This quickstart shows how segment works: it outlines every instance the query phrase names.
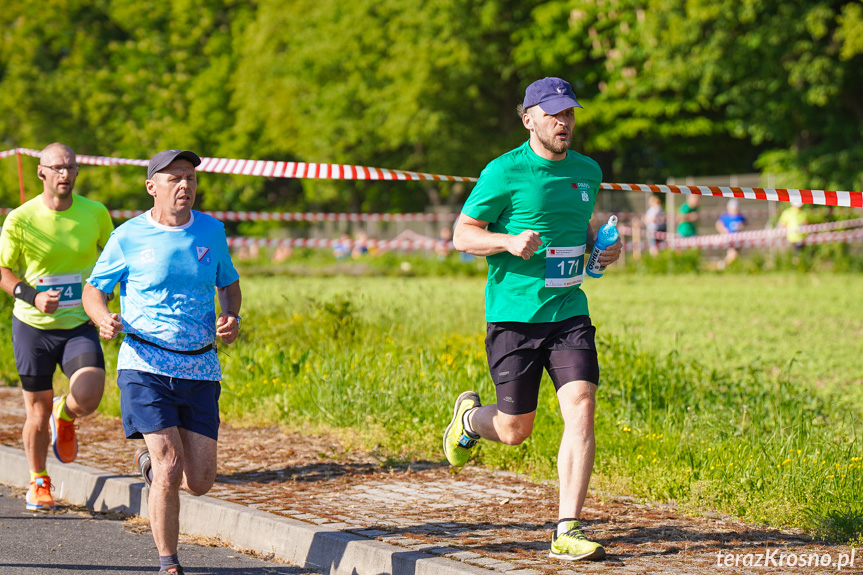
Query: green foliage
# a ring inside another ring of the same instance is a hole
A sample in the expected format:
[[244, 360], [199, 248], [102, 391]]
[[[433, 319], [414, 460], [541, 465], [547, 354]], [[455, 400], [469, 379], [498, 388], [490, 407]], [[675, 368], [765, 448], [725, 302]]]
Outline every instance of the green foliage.
[[[598, 158], [608, 181], [660, 181], [671, 175], [702, 175], [762, 169], [778, 175], [777, 186], [859, 190], [863, 152], [863, 106], [859, 97], [863, 78], [863, 6], [859, 0], [805, 2], [774, 0], [536, 0], [339, 1], [211, 0], [150, 5], [129, 0], [47, 0], [41, 3], [11, 3], [0, 15], [0, 147], [42, 147], [54, 140], [67, 142], [80, 153], [145, 158], [166, 147], [189, 147], [207, 156], [346, 163], [475, 176], [489, 160], [523, 140], [527, 134], [513, 111], [529, 81], [555, 74], [572, 80], [584, 108], [577, 115], [576, 147]], [[199, 207], [214, 209], [313, 209], [347, 211], [404, 211], [463, 201], [465, 188], [447, 183], [300, 181], [209, 174], [202, 178]], [[118, 209], [147, 206], [141, 167], [92, 167], [81, 171], [80, 190]], [[18, 193], [15, 159], [0, 161], [0, 204], [16, 205]], [[30, 198], [38, 187], [32, 158], [23, 158]]]

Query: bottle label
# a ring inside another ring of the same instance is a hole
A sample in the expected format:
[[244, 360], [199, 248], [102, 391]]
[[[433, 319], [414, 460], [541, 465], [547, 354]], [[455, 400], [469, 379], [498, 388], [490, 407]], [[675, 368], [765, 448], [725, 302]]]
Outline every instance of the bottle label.
[[585, 245], [573, 247], [547, 247], [546, 252], [545, 288], [562, 288], [581, 284], [583, 281]]
[[594, 247], [594, 248], [591, 254], [587, 265], [587, 269], [590, 273], [599, 275], [604, 271], [605, 267], [599, 264], [598, 259], [602, 251], [599, 247]]

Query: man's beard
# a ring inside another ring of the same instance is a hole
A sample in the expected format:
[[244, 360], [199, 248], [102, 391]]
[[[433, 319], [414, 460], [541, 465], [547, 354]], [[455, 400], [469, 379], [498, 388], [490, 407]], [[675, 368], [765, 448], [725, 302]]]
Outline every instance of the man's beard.
[[555, 136], [548, 137], [544, 134], [537, 132], [538, 139], [543, 147], [547, 150], [555, 154], [562, 154], [566, 153], [571, 143], [572, 134], [564, 141], [558, 140]]

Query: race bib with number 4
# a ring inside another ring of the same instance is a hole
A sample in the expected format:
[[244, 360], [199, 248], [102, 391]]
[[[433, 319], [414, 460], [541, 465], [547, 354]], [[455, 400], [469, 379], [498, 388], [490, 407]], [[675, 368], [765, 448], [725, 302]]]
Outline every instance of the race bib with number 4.
[[574, 247], [548, 247], [546, 251], [546, 263], [545, 288], [560, 288], [581, 284], [583, 281], [585, 245]]
[[53, 276], [47, 276], [37, 279], [35, 288], [39, 291], [59, 291], [60, 298], [58, 308], [68, 308], [80, 306], [82, 302], [82, 274], [69, 274], [71, 275]]

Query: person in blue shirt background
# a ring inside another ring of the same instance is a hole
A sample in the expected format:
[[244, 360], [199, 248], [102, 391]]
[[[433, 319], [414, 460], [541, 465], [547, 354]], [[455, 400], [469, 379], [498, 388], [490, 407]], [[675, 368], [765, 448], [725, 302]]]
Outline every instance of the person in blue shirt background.
[[[744, 230], [746, 223], [746, 219], [740, 212], [739, 203], [737, 199], [731, 198], [726, 204], [726, 211], [722, 213], [716, 223], [716, 228], [719, 233], [728, 234], [740, 232]], [[738, 252], [734, 246], [729, 246], [722, 266], [729, 264], [737, 258]]]
[[[241, 296], [239, 277], [231, 261], [222, 222], [192, 209], [197, 191], [196, 170], [201, 158], [189, 151], [167, 150], [156, 154], [149, 162], [146, 189], [154, 199], [154, 208], [116, 228], [87, 281], [83, 296], [85, 310], [105, 339], [114, 339], [121, 331], [126, 334], [118, 356], [118, 384], [121, 394], [121, 415], [127, 439], [144, 438], [146, 446], [135, 453], [135, 463], [150, 488], [148, 506], [152, 531], [160, 557], [160, 574], [184, 573], [177, 557], [179, 526], [179, 488], [197, 496], [207, 493], [215, 481], [221, 372], [215, 346], [217, 336], [230, 345], [239, 335]], [[121, 314], [111, 313], [106, 304], [107, 296], [120, 284]], [[213, 293], [217, 293], [222, 312], [216, 317]]]

